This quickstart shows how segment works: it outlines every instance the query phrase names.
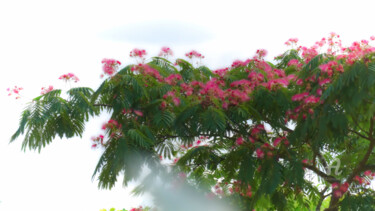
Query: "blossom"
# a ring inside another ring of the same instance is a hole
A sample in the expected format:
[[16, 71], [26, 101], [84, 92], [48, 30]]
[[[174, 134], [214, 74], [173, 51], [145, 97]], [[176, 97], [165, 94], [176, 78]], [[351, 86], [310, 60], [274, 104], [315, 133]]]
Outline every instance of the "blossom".
[[103, 64], [103, 67], [102, 68], [105, 74], [109, 74], [107, 75], [112, 76], [117, 70], [119, 66], [120, 64], [121, 66], [121, 62], [118, 61], [114, 59], [110, 59], [104, 58], [101, 63]]
[[68, 81], [69, 80], [73, 80], [74, 82], [78, 82], [79, 80], [79, 78], [72, 73], [66, 73], [68, 74], [64, 74], [59, 77], [60, 80]]
[[329, 78], [325, 78], [327, 79], [323, 79], [319, 81], [319, 85], [322, 86], [331, 82], [331, 79]]
[[232, 64], [231, 67], [233, 68], [240, 67], [244, 67], [248, 65], [251, 60], [250, 59], [243, 61], [239, 60], [235, 60]]
[[370, 171], [372, 170], [368, 170], [364, 172], [365, 177], [366, 176], [370, 176], [372, 172]]
[[14, 88], [10, 89], [12, 88], [7, 88], [8, 93], [9, 91], [8, 96], [11, 96], [13, 94], [17, 95], [16, 98], [17, 99], [21, 98], [20, 97], [20, 91], [24, 89], [22, 87], [14, 86]]
[[179, 74], [172, 74], [170, 75], [164, 79], [165, 82], [170, 85], [176, 85], [177, 83], [177, 81], [182, 80], [182, 76]]
[[236, 139], [236, 144], [241, 145], [245, 142], [244, 141], [242, 137], [240, 137]]
[[144, 49], [140, 49], [134, 48], [130, 53], [130, 57], [137, 57], [142, 58], [147, 54], [145, 50]]
[[285, 42], [285, 45], [289, 46], [292, 45], [296, 44], [298, 42], [298, 38], [290, 38], [289, 40]]
[[300, 62], [296, 59], [293, 59], [289, 61], [287, 65], [289, 66], [298, 65], [299, 63]]
[[175, 106], [179, 106], [180, 104], [180, 99], [176, 97], [172, 98], [172, 100]]
[[273, 145], [275, 147], [279, 145], [279, 143], [283, 140], [279, 137], [278, 137], [274, 140]]
[[139, 116], [143, 116], [143, 112], [142, 112], [138, 110], [134, 110], [133, 112], [137, 115]]
[[160, 56], [165, 56], [166, 57], [170, 55], [173, 56], [173, 54], [172, 50], [168, 47], [162, 47], [160, 52], [159, 55]]
[[52, 85], [51, 85], [47, 87], [42, 87], [41, 90], [42, 90], [41, 93], [43, 95], [53, 90], [54, 89]]
[[318, 103], [320, 100], [320, 98], [312, 95], [311, 96], [307, 96], [309, 97], [305, 98], [304, 102], [307, 104], [310, 103]]
[[304, 93], [297, 94], [293, 96], [292, 97], [292, 101], [300, 101], [305, 98], [305, 97], [309, 95], [309, 93], [308, 92], [304, 92]]
[[203, 55], [194, 50], [193, 50], [189, 52], [184, 55], [191, 59], [195, 57], [195, 58], [199, 58], [203, 59], [205, 57]]
[[268, 50], [262, 49], [258, 49], [256, 52], [258, 58], [262, 58], [266, 56], [268, 52], [266, 51]]
[[264, 152], [259, 148], [256, 149], [256, 154], [258, 158], [263, 158], [264, 156]]
[[337, 189], [339, 187], [339, 183], [335, 182], [336, 183], [332, 183], [332, 189]]
[[223, 69], [218, 69], [212, 72], [215, 74], [220, 75], [218, 76], [222, 77], [227, 73], [228, 69], [229, 68], [221, 68]]

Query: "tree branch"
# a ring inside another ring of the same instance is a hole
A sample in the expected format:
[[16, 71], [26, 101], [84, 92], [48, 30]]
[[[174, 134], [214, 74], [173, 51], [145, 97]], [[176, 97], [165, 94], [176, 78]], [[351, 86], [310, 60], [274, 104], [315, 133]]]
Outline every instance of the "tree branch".
[[370, 138], [362, 134], [357, 131], [350, 129], [349, 130], [349, 131], [365, 139], [370, 140]]
[[93, 106], [100, 107], [111, 107], [112, 109], [112, 105], [106, 104], [93, 104]]
[[[362, 159], [357, 166], [348, 177], [346, 181], [349, 185], [350, 184], [352, 183], [355, 176], [357, 175], [362, 171], [363, 171], [370, 156], [375, 146], [375, 141], [373, 137], [373, 129], [374, 123], [374, 119], [373, 116], [370, 120], [370, 126], [368, 134], [369, 136], [370, 144], [365, 155]], [[335, 211], [338, 210], [337, 205], [338, 207], [339, 198], [332, 194], [330, 203], [329, 208], [326, 209], [326, 211], [333, 210], [331, 211]]]
[[334, 177], [330, 175], [328, 175], [320, 170], [314, 166], [304, 163], [302, 164], [305, 168], [309, 169], [328, 182], [332, 184], [333, 183], [338, 183], [341, 181], [339, 180]]

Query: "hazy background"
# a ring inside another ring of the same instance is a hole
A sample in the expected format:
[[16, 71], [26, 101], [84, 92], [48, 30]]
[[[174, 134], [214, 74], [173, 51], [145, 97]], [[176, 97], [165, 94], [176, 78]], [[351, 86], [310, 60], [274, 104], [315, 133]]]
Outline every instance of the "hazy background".
[[[256, 49], [263, 48], [269, 51], [268, 60], [285, 51], [284, 41], [292, 37], [298, 37], [301, 45], [310, 46], [316, 41], [332, 32], [340, 34], [345, 45], [357, 40], [366, 39], [375, 34], [373, 15], [375, 3], [371, 1], [310, 1], [299, 0], [269, 1], [204, 1], [200, 0], [178, 1], [155, 0], [151, 1], [80, 1], [2, 0], [0, 4], [0, 98], [1, 105], [0, 114], [0, 211], [33, 210], [43, 211], [88, 210], [97, 211], [102, 208], [116, 207], [121, 208], [151, 204], [150, 197], [133, 198], [128, 195], [132, 187], [124, 188], [119, 184], [111, 191], [97, 189], [97, 182], [90, 179], [102, 150], [91, 150], [90, 136], [98, 135], [103, 119], [98, 119], [90, 122], [82, 139], [57, 140], [40, 153], [29, 151], [21, 152], [21, 138], [12, 144], [8, 144], [10, 137], [17, 128], [20, 113], [28, 100], [40, 93], [41, 87], [53, 85], [57, 88], [69, 88], [57, 78], [68, 71], [75, 74], [82, 80], [76, 85], [97, 88], [101, 81], [101, 58], [116, 58], [125, 64], [132, 63], [128, 53], [135, 47], [146, 49], [151, 57], [157, 54], [164, 45], [171, 47], [177, 57], [183, 57], [184, 53], [194, 49], [205, 55], [204, 63], [211, 68], [221, 68], [230, 65], [234, 59], [245, 59], [253, 56]], [[7, 96], [6, 87], [23, 86], [23, 99], [18, 100]]]

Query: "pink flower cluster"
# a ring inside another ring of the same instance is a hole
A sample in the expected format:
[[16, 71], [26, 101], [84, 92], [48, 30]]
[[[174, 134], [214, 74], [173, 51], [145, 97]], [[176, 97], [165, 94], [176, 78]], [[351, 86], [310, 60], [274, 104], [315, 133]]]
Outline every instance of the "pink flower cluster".
[[252, 58], [255, 59], [263, 60], [264, 58], [268, 53], [268, 51], [264, 49], [259, 49], [256, 51], [256, 55]]
[[138, 116], [143, 116], [143, 112], [139, 110], [129, 109], [130, 110], [124, 109], [122, 110], [122, 114], [125, 114], [123, 115], [133, 113]]
[[[102, 67], [105, 74], [110, 75], [108, 76], [112, 76], [117, 70], [119, 66], [120, 64], [121, 66], [121, 62], [114, 59], [106, 59], [106, 58], [102, 60], [103, 67]], [[103, 78], [103, 75], [102, 76]]]
[[334, 183], [332, 185], [332, 190], [335, 197], [340, 198], [346, 193], [349, 187], [349, 185], [346, 181], [344, 184]]
[[221, 78], [224, 77], [227, 72], [229, 68], [221, 68], [223, 69], [218, 69], [212, 72], [215, 74], [219, 75]]
[[276, 138], [275, 138], [273, 142], [273, 146], [276, 147], [282, 142], [286, 145], [289, 145], [289, 141], [285, 138], [287, 137], [278, 137]]
[[141, 64], [140, 62], [140, 64], [132, 66], [131, 71], [137, 71], [144, 75], [148, 75], [157, 79], [158, 79], [159, 82], [162, 82], [164, 80], [162, 76], [160, 75], [159, 71], [153, 68], [146, 64]]
[[147, 55], [146, 51], [143, 49], [138, 49], [137, 48], [133, 49], [130, 53], [130, 57], [137, 57], [142, 58], [146, 55]]
[[7, 88], [8, 93], [9, 91], [8, 96], [12, 96], [10, 95], [14, 94], [16, 95], [16, 99], [19, 99], [20, 97], [20, 91], [24, 89], [21, 87], [16, 86], [13, 88]]
[[160, 52], [159, 55], [160, 56], [168, 57], [169, 56], [173, 56], [173, 54], [172, 50], [168, 47], [162, 47]]
[[233, 68], [242, 67], [246, 67], [251, 61], [252, 60], [248, 59], [244, 61], [238, 60], [236, 60], [232, 63], [231, 67]]
[[298, 38], [290, 38], [289, 40], [285, 42], [285, 45], [289, 46], [292, 45], [292, 46], [297, 44], [298, 40]]
[[[240, 181], [234, 181], [231, 187], [228, 188], [230, 194], [237, 193], [241, 195], [241, 196], [248, 197], [252, 197], [252, 187], [249, 185], [242, 184], [242, 182]], [[215, 189], [219, 189], [219, 185], [217, 185], [216, 184]], [[225, 183], [225, 185], [228, 185], [228, 183]], [[241, 188], [244, 186], [245, 186], [245, 188]]]
[[362, 177], [361, 177], [357, 175], [354, 177], [354, 181], [355, 181], [360, 185], [370, 185], [370, 181], [374, 178], [375, 174], [375, 172], [370, 171], [372, 170], [368, 170], [364, 172], [364, 176]]
[[177, 82], [181, 80], [182, 80], [182, 76], [179, 74], [172, 74], [170, 75], [164, 79], [165, 82], [170, 85], [177, 85]]
[[92, 137], [91, 139], [94, 143], [92, 144], [92, 148], [96, 148], [98, 145], [102, 145], [102, 146], [104, 145], [103, 140], [104, 142], [104, 136], [102, 135], [100, 135], [96, 137]]
[[122, 136], [122, 130], [121, 132], [122, 126], [122, 124], [119, 124], [116, 120], [112, 119], [102, 125], [102, 129], [104, 130], [109, 129], [107, 130], [111, 131], [110, 137], [116, 139]]
[[42, 87], [41, 90], [41, 95], [43, 95], [53, 90], [54, 89], [52, 85], [51, 85], [47, 87]]
[[339, 65], [336, 61], [329, 61], [328, 63], [320, 65], [319, 67], [322, 71], [323, 73], [327, 73], [327, 74], [330, 78], [333, 74], [335, 70], [336, 71], [340, 73], [343, 73], [344, 71], [343, 67], [340, 63]]
[[180, 100], [177, 96], [176, 98], [175, 92], [171, 91], [168, 91], [170, 92], [166, 92], [168, 93], [164, 95], [163, 98], [167, 100], [168, 99], [172, 99], [172, 103], [173, 102], [175, 106], [179, 106], [180, 104]]
[[194, 58], [198, 58], [203, 59], [204, 57], [203, 55], [194, 50], [191, 51], [185, 54], [185, 56], [191, 59]]
[[139, 208], [133, 208], [128, 211], [143, 211], [143, 207], [141, 206], [137, 207]]
[[59, 77], [60, 80], [68, 81], [71, 80], [75, 82], [78, 82], [79, 80], [79, 78], [72, 73], [66, 73], [68, 74], [64, 74]]

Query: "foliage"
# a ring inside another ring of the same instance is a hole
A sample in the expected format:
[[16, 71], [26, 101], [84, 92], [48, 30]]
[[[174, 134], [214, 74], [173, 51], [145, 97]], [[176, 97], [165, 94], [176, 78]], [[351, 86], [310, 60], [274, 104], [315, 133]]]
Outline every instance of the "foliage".
[[[212, 71], [206, 66], [195, 66], [193, 61], [177, 59], [175, 64], [163, 57], [154, 57], [146, 64], [142, 52], [140, 64], [126, 66], [114, 73], [120, 63], [115, 60], [103, 60], [105, 73], [109, 75], [96, 91], [85, 87], [69, 89], [67, 98], [63, 98], [61, 90], [53, 90], [34, 99], [22, 114], [19, 127], [10, 140], [15, 141], [21, 134], [25, 134], [22, 147], [39, 151], [57, 136], [69, 138], [82, 135], [85, 122], [104, 111], [109, 111], [112, 117], [103, 127], [105, 134], [94, 139], [94, 147], [103, 147], [104, 151], [93, 174], [98, 176], [100, 188], [111, 188], [124, 171], [124, 185], [131, 180], [139, 177], [141, 168], [144, 164], [155, 170], [161, 159], [174, 159], [173, 172], [186, 172], [188, 183], [204, 189], [208, 194], [213, 191], [217, 197], [227, 199], [244, 210], [256, 209], [283, 210], [309, 210], [313, 207], [319, 209], [326, 198], [330, 198], [327, 210], [350, 209], [374, 210], [375, 194], [367, 185], [375, 174], [375, 157], [372, 152], [375, 146], [374, 130], [375, 108], [375, 50], [367, 41], [357, 42], [347, 48], [342, 47], [337, 35], [331, 35], [311, 48], [301, 47], [295, 48], [297, 40], [293, 38], [287, 42], [293, 48], [276, 58], [274, 63], [264, 61], [265, 50], [259, 50], [254, 58], [243, 61], [235, 61], [229, 68]], [[190, 59], [202, 59], [201, 55], [196, 52], [187, 54]], [[319, 54], [318, 49], [328, 42], [326, 53]], [[331, 167], [339, 160], [341, 165], [334, 172]], [[311, 173], [316, 179], [311, 179]]]

